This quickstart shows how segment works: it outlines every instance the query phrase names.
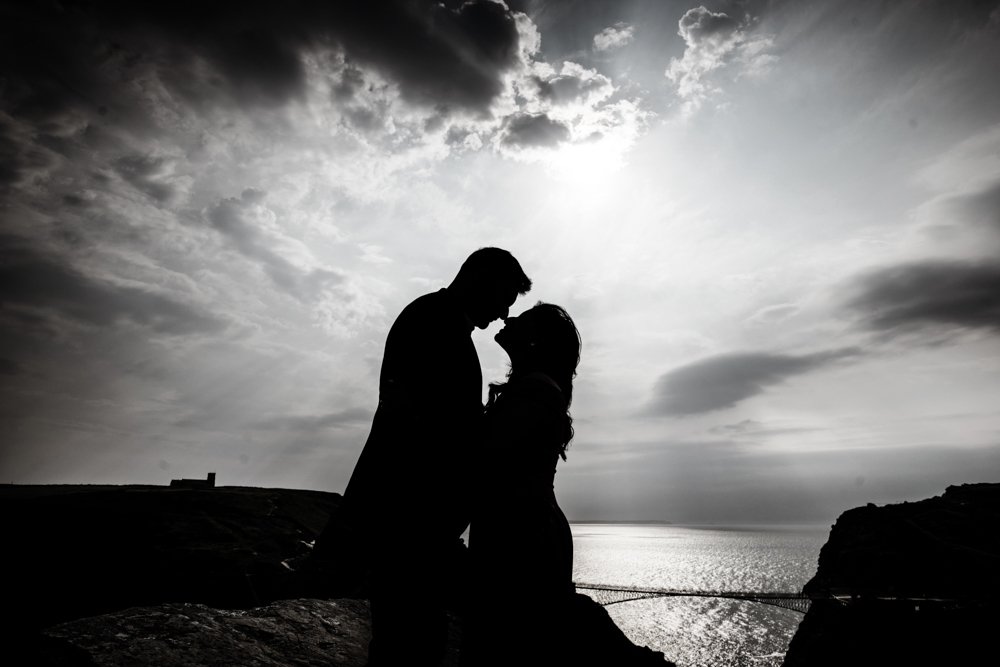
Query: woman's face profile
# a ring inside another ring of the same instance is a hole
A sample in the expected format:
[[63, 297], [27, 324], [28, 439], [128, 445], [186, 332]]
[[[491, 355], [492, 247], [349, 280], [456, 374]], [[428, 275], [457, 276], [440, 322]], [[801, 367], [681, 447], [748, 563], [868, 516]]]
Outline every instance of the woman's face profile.
[[535, 341], [536, 333], [534, 309], [529, 309], [518, 316], [506, 318], [504, 327], [494, 336], [496, 341], [508, 354], [512, 360], [522, 352], [531, 347]]

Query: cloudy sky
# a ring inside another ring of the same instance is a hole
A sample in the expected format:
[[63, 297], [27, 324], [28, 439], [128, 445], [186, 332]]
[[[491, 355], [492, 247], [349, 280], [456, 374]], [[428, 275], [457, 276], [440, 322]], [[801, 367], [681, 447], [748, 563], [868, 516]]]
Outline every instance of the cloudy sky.
[[[746, 1], [572, 0], [198, 3], [197, 14], [181, 2], [28, 2], [0, 12], [0, 481], [19, 483], [155, 483], [217, 471], [220, 484], [342, 490], [363, 444], [377, 399], [377, 377], [386, 330], [406, 302], [448, 283], [469, 251], [491, 244], [512, 250], [536, 284], [514, 313], [541, 299], [566, 306], [585, 340], [574, 405], [577, 436], [557, 477], [557, 491], [570, 519], [631, 519], [697, 522], [831, 521], [849, 506], [926, 498], [955, 483], [1000, 480], [1000, 38], [997, 2]], [[492, 340], [496, 326], [475, 335], [486, 379], [502, 378], [507, 360]]]

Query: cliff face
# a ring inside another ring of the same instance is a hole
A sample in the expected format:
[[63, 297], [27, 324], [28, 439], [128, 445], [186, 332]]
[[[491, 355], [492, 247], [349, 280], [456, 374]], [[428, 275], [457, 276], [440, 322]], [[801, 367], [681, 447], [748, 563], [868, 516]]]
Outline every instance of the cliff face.
[[0, 564], [6, 580], [3, 631], [15, 635], [60, 622], [130, 607], [170, 602], [190, 602], [228, 608], [249, 608], [288, 596], [291, 574], [281, 561], [305, 554], [339, 500], [338, 494], [296, 490], [225, 487], [208, 490], [171, 489], [166, 487], [0, 486], [0, 512], [5, 518], [5, 546], [0, 552]]
[[[121, 665], [180, 667], [231, 665], [266, 667], [318, 666], [361, 667], [366, 664], [370, 628], [368, 602], [360, 599], [295, 599], [343, 593], [343, 582], [297, 576], [282, 563], [305, 555], [341, 499], [337, 494], [297, 490], [225, 487], [199, 490], [161, 487], [0, 486], [0, 514], [5, 518], [4, 548], [0, 550], [5, 586], [0, 622], [0, 652], [6, 664], [45, 667], [117, 667]], [[456, 665], [459, 642], [457, 624], [452, 621], [446, 665]]]
[[820, 555], [818, 572], [803, 591], [816, 598], [792, 640], [783, 666], [794, 667], [976, 664], [994, 651], [993, 635], [1000, 622], [1000, 484], [977, 484], [949, 487], [943, 496], [913, 503], [878, 507], [870, 505], [845, 512], [837, 521]]

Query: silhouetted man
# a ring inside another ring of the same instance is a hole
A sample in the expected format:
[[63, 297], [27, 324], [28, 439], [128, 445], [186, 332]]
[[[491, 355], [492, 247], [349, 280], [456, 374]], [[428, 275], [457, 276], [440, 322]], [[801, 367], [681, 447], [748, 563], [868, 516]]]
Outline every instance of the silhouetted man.
[[373, 637], [369, 652], [369, 666], [436, 665], [443, 659], [447, 634], [444, 592], [453, 586], [458, 571], [453, 556], [462, 549], [459, 538], [469, 523], [468, 485], [474, 482], [474, 471], [470, 470], [482, 414], [482, 373], [471, 335], [474, 327], [484, 329], [495, 320], [506, 317], [518, 294], [525, 294], [532, 285], [515, 258], [502, 248], [481, 248], [470, 255], [448, 287], [416, 299], [401, 312], [388, 333], [381, 369], [378, 405], [367, 442], [353, 472], [338, 511], [317, 541], [314, 557], [320, 559], [350, 548], [371, 567], [370, 592]]

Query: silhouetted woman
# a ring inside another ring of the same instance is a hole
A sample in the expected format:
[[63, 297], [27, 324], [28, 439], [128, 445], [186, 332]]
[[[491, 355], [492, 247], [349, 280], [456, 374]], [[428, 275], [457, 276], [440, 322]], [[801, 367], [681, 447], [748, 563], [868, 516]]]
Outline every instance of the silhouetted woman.
[[571, 529], [555, 498], [553, 484], [558, 459], [566, 460], [566, 449], [574, 433], [569, 409], [581, 345], [578, 331], [568, 314], [558, 306], [540, 303], [517, 317], [509, 318], [495, 339], [509, 355], [511, 367], [506, 384], [492, 384], [486, 411], [486, 430], [470, 532], [473, 589], [464, 630], [463, 665], [478, 666], [529, 664], [562, 665], [665, 665], [662, 655], [630, 643], [602, 608], [585, 596], [576, 593], [572, 581], [573, 549]]

